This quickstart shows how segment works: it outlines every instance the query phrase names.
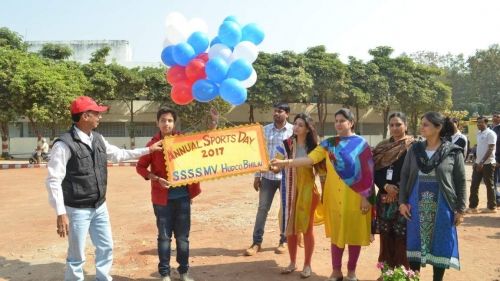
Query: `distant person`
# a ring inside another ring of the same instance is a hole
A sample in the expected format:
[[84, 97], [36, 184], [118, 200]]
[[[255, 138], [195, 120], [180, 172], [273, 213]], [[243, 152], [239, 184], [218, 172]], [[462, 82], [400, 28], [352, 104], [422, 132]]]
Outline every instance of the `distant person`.
[[35, 153], [35, 158], [37, 163], [40, 164], [45, 157], [46, 159], [46, 157], [49, 152], [49, 145], [46, 140], [46, 138], [44, 138], [39, 135], [38, 137], [37, 146]]
[[493, 131], [496, 133], [497, 137], [495, 154], [495, 158], [496, 164], [494, 176], [494, 183], [496, 195], [496, 199], [497, 207], [500, 207], [500, 153], [500, 112], [494, 112], [493, 115], [492, 124], [493, 122]]
[[[263, 240], [264, 231], [267, 218], [276, 191], [279, 190], [282, 178], [281, 173], [276, 174], [269, 170], [268, 172], [256, 173], [253, 186], [255, 190], [259, 192], [259, 201], [253, 233], [253, 240], [252, 245], [243, 253], [247, 256], [252, 256], [260, 251]], [[273, 109], [273, 123], [264, 126], [264, 131], [267, 147], [268, 154], [271, 158], [275, 156], [277, 151], [277, 147], [282, 145], [283, 141], [289, 138], [293, 133], [293, 125], [287, 121], [290, 111], [290, 106], [286, 103], [276, 103]], [[278, 255], [287, 252], [286, 238], [284, 226], [285, 222], [280, 222], [280, 235], [279, 244], [275, 251]]]
[[451, 119], [453, 126], [453, 134], [451, 137], [451, 143], [452, 143], [459, 146], [463, 149], [464, 153], [464, 157], [466, 156], [468, 148], [468, 141], [466, 136], [462, 134], [460, 130], [459, 131], [460, 126], [458, 118], [453, 118]]
[[135, 158], [157, 151], [162, 151], [161, 141], [157, 142], [149, 147], [130, 150], [121, 149], [108, 143], [101, 134], [94, 131], [97, 127], [102, 117], [101, 113], [107, 111], [108, 106], [100, 106], [90, 97], [82, 96], [75, 99], [71, 104], [70, 108], [73, 124], [69, 130], [58, 138], [53, 145], [51, 158], [48, 163], [48, 175], [46, 183], [50, 203], [57, 213], [57, 234], [63, 238], [68, 237], [68, 250], [64, 280], [70, 281], [84, 281], [85, 250], [87, 234], [89, 234], [95, 249], [96, 280], [103, 281], [113, 280], [110, 274], [113, 260], [113, 242], [109, 217], [106, 201], [107, 181], [108, 177], [107, 160], [118, 162]]
[[487, 127], [488, 118], [481, 116], [477, 118], [477, 125], [478, 129], [477, 136], [477, 144], [476, 159], [473, 168], [470, 191], [469, 202], [469, 208], [466, 213], [473, 214], [479, 213], [477, 209], [479, 202], [478, 192], [481, 180], [483, 180], [486, 187], [487, 197], [487, 208], [482, 210], [483, 213], [496, 213], [496, 203], [494, 187], [493, 183], [496, 164], [495, 156], [495, 152], [497, 141], [497, 136], [494, 131]]

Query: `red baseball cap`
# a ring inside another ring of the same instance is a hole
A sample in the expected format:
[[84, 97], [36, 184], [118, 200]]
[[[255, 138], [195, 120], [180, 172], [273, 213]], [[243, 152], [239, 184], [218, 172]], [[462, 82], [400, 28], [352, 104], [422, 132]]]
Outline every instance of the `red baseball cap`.
[[71, 113], [72, 114], [76, 114], [88, 111], [104, 112], [108, 110], [108, 106], [99, 106], [92, 98], [85, 96], [81, 96], [77, 98], [71, 103], [70, 109]]

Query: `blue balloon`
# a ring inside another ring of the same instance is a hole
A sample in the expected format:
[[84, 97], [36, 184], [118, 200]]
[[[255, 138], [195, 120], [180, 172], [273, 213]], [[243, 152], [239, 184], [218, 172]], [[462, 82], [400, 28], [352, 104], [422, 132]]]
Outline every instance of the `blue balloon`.
[[241, 41], [242, 35], [241, 29], [239, 25], [237, 23], [230, 21], [224, 21], [219, 28], [218, 33], [218, 37], [221, 41], [224, 44], [230, 47], [234, 47], [235, 46]]
[[206, 51], [209, 45], [209, 39], [208, 37], [205, 33], [197, 31], [199, 32], [193, 32], [189, 37], [187, 41], [187, 43], [191, 45], [194, 50], [196, 55], [197, 55]]
[[213, 82], [205, 79], [202, 79], [195, 82], [192, 87], [192, 92], [194, 99], [200, 102], [209, 102], [216, 98], [219, 94], [219, 89], [217, 85]]
[[234, 78], [238, 80], [243, 81], [247, 79], [251, 76], [253, 70], [252, 66], [249, 62], [244, 59], [239, 59], [232, 62], [232, 63], [229, 68], [227, 73], [227, 77], [230, 78]]
[[235, 16], [231, 15], [229, 16], [228, 16], [222, 21], [225, 22], [223, 21], [228, 21], [233, 22], [239, 25], [240, 25], [239, 21], [238, 20]]
[[196, 55], [194, 50], [192, 46], [190, 44], [186, 43], [180, 43], [176, 45], [175, 45], [173, 49], [173, 58], [176, 63], [182, 66], [186, 66]]
[[264, 32], [257, 24], [253, 23], [252, 23], [245, 25], [242, 30], [242, 37], [241, 41], [249, 41], [255, 44], [255, 45], [259, 45], [264, 39], [265, 35], [264, 36]]
[[224, 59], [223, 59], [219, 57], [216, 57], [211, 59], [206, 63], [205, 68], [205, 72], [207, 76], [208, 79], [212, 81], [217, 83], [221, 82], [226, 78], [229, 66], [227, 64]]
[[214, 37], [210, 43], [210, 47], [216, 44], [221, 43], [220, 39], [216, 36], [217, 37]]
[[173, 52], [174, 46], [172, 45], [163, 49], [162, 53], [161, 54], [161, 59], [164, 64], [168, 66], [173, 66], [177, 64], [173, 58]]
[[247, 90], [241, 83], [241, 82], [233, 78], [228, 78], [221, 83], [219, 90], [221, 97], [226, 101], [236, 106], [242, 104], [246, 101], [247, 97]]

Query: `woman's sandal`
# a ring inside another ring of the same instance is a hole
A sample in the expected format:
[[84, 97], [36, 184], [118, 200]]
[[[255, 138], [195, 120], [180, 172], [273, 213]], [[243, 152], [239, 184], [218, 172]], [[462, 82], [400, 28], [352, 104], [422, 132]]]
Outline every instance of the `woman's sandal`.
[[306, 279], [304, 278], [309, 278], [311, 275], [312, 271], [310, 266], [305, 266], [307, 267], [304, 267], [300, 275], [301, 278]]
[[281, 269], [281, 274], [289, 274], [295, 271], [296, 271], [297, 267], [294, 265], [292, 264], [286, 267]]

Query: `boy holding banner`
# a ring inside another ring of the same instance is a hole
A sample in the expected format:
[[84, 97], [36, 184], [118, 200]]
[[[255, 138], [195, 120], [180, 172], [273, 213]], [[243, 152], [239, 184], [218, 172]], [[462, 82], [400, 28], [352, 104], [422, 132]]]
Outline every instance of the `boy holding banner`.
[[[165, 160], [163, 151], [158, 151], [140, 158], [137, 164], [136, 169], [137, 173], [147, 180], [151, 180], [151, 192], [153, 207], [156, 218], [156, 222], [158, 229], [158, 252], [159, 260], [158, 269], [163, 281], [170, 281], [170, 267], [171, 243], [172, 233], [174, 234], [176, 241], [177, 258], [176, 259], [179, 264], [178, 271], [182, 281], [195, 281], [188, 275], [189, 261], [189, 238], [191, 214], [191, 200], [201, 192], [199, 183], [192, 184], [171, 188], [167, 179]], [[148, 146], [161, 140], [166, 136], [178, 134], [175, 130], [175, 123], [177, 119], [176, 111], [162, 106], [157, 113], [157, 125], [160, 131], [154, 136], [148, 144]], [[209, 129], [213, 129], [217, 126], [218, 114], [216, 110], [212, 108], [211, 113], [212, 122]]]

